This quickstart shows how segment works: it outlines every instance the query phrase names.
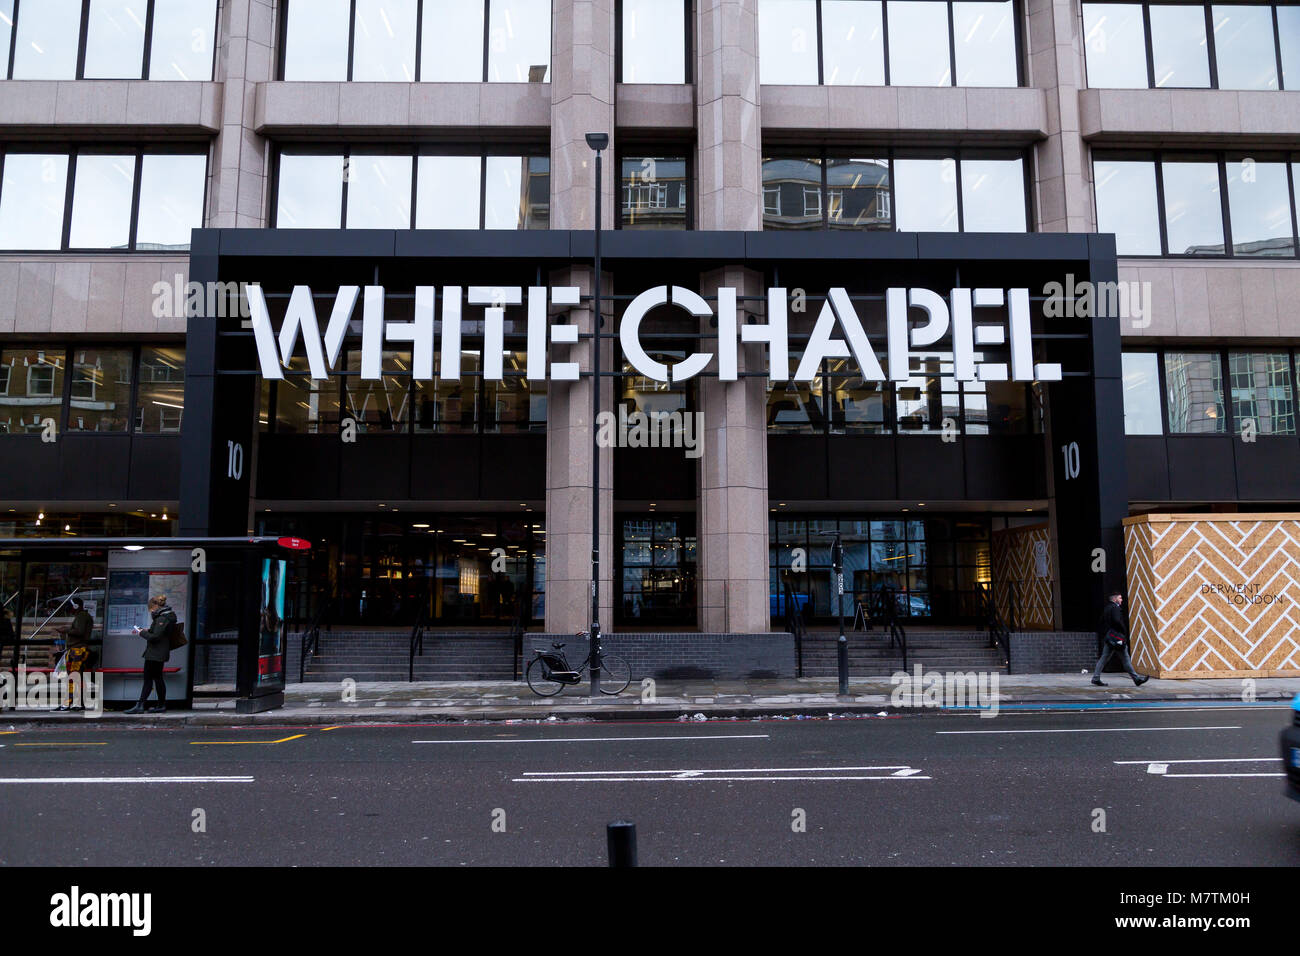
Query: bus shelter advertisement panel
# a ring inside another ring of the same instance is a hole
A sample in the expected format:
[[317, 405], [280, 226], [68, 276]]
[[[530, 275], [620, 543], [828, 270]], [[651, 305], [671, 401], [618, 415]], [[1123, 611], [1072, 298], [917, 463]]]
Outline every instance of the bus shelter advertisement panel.
[[257, 684], [257, 688], [284, 686], [284, 621], [286, 560], [263, 559], [261, 579], [261, 604], [259, 618], [260, 639]]

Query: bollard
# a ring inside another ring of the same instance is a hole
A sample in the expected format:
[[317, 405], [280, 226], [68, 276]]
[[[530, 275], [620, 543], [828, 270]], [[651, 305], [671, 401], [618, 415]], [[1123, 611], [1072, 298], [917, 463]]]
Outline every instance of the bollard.
[[637, 867], [636, 828], [633, 822], [620, 820], [607, 824], [607, 842], [609, 867]]

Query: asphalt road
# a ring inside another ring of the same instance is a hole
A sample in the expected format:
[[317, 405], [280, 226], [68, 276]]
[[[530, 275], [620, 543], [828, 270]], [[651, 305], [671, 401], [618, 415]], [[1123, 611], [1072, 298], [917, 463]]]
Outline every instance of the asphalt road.
[[81, 726], [0, 734], [0, 863], [7, 865], [604, 865], [606, 822], [622, 817], [637, 823], [640, 864], [653, 865], [1297, 865], [1300, 861], [1300, 803], [1285, 799], [1276, 737], [1291, 715], [1283, 705], [1014, 713], [991, 719], [955, 714], [860, 719], [605, 723], [151, 729]]

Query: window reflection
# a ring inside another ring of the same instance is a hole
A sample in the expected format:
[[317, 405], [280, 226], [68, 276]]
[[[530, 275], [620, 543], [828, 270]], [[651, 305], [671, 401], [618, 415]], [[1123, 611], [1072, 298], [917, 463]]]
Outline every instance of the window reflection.
[[423, 5], [420, 69], [420, 79], [424, 81], [445, 82], [482, 82], [483, 76], [484, 10], [481, 0], [424, 0]]
[[1094, 88], [1145, 88], [1149, 86], [1142, 5], [1135, 3], [1083, 3], [1083, 10], [1087, 76], [1088, 86]]
[[828, 222], [832, 229], [853, 229], [886, 230], [891, 228], [891, 195], [888, 159], [841, 159], [831, 158], [827, 160]]
[[1230, 352], [1229, 359], [1235, 432], [1241, 435], [1248, 426], [1256, 435], [1296, 435], [1296, 421], [1290, 357], [1287, 352]]
[[70, 431], [124, 432], [129, 429], [133, 355], [128, 349], [77, 349], [73, 351], [70, 391], [70, 405], [67, 426]]
[[803, 159], [770, 157], [763, 160], [764, 229], [801, 229], [820, 228], [822, 224], [822, 206], [821, 202], [822, 180], [820, 159]]
[[331, 376], [322, 380], [312, 379], [308, 373], [307, 359], [301, 356], [292, 357], [281, 381], [276, 382], [275, 428], [278, 433], [301, 434], [318, 434], [337, 430], [340, 418], [339, 391], [341, 377]]
[[1225, 252], [1218, 164], [1213, 162], [1178, 162], [1164, 161], [1162, 165], [1166, 225], [1169, 253], [1173, 255], [1221, 253]]
[[826, 85], [881, 85], [885, 84], [884, 61], [884, 42], [882, 22], [882, 3], [878, 0], [822, 0], [822, 35], [823, 80]]
[[141, 349], [139, 380], [137, 393], [136, 430], [145, 433], [178, 433], [181, 429], [184, 405], [185, 352], [183, 348], [159, 347], [146, 347]]
[[63, 350], [50, 351], [42, 349], [0, 349], [0, 433], [13, 434], [38, 434], [44, 431], [44, 419], [53, 419], [59, 428], [62, 424], [63, 375], [65, 358]]
[[1022, 160], [981, 160], [963, 159], [961, 164], [963, 224], [964, 231], [1013, 232], [1024, 232], [1028, 229], [1025, 193], [1025, 178]]
[[686, 79], [685, 0], [622, 0], [622, 83], [685, 83]]
[[213, 36], [215, 28], [217, 0], [172, 0], [167, 3], [155, 3], [153, 15], [149, 79], [173, 81], [205, 81], [212, 79], [215, 42]]
[[142, 72], [147, 6], [146, 0], [91, 0], [89, 7], [84, 68], [84, 77], [90, 79], [141, 78]]
[[7, 75], [8, 66], [12, 40], [13, 26], [13, 8], [14, 0], [0, 0], [0, 63], [6, 65], [2, 75]]
[[352, 76], [353, 81], [380, 81], [415, 82], [417, 0], [356, 0]]
[[1011, 0], [1001, 2], [957, 2], [953, 4], [953, 26], [958, 85], [984, 87], [1014, 87], [1018, 85], [1017, 57], [1015, 39], [1015, 13]]
[[507, 350], [503, 362], [505, 377], [500, 381], [484, 381], [484, 431], [491, 433], [516, 433], [522, 431], [545, 431], [547, 403], [547, 387], [545, 381], [531, 381], [524, 377], [525, 353], [521, 350]]
[[346, 355], [346, 369], [350, 374], [344, 383], [347, 415], [357, 423], [358, 430], [364, 432], [407, 432], [410, 412], [411, 352], [384, 350], [381, 354], [381, 377], [376, 380], [361, 379], [361, 352], [351, 348]]
[[1277, 6], [1275, 10], [1276, 15], [1283, 75], [1283, 85], [1285, 89], [1292, 90], [1300, 89], [1300, 6]]
[[155, 154], [143, 156], [140, 189], [140, 198], [136, 239], [136, 249], [180, 250], [189, 248], [192, 229], [201, 227], [207, 163], [206, 155], [176, 155]]
[[490, 15], [488, 41], [488, 80], [494, 82], [547, 82], [549, 78], [551, 34], [551, 0], [493, 0], [489, 7]]
[[418, 162], [416, 229], [479, 229], [479, 207], [482, 160], [479, 156], [420, 156]]
[[279, 162], [276, 227], [281, 228], [340, 228], [341, 222], [344, 158], [340, 155], [317, 156], [282, 153]]
[[[1272, 10], [1269, 6], [1232, 4], [1211, 6], [1218, 85], [1220, 89], [1274, 90], [1278, 88]], [[1278, 7], [1279, 14], [1286, 8]]]
[[14, 42], [12, 79], [60, 79], [69, 80], [76, 79], [82, 0], [31, 0], [20, 7]]
[[817, 50], [818, 46], [816, 0], [763, 0], [759, 5], [759, 62], [760, 84], [818, 84]]
[[1127, 353], [1122, 353], [1122, 369], [1124, 396], [1124, 415], [1125, 433], [1129, 435], [1157, 435], [1162, 434], [1158, 357], [1157, 353]]
[[1216, 434], [1224, 432], [1224, 402], [1222, 372], [1218, 353], [1172, 352], [1165, 354], [1166, 391], [1170, 432], [1176, 434]]
[[549, 157], [488, 156], [486, 161], [484, 229], [546, 229], [549, 222]]
[[4, 156], [3, 176], [0, 180], [0, 249], [56, 250], [61, 247], [69, 156], [53, 154], [11, 154]]
[[1210, 80], [1206, 41], [1204, 6], [1194, 5], [1153, 4], [1149, 8], [1155, 86], [1165, 88], [1209, 88]]
[[129, 244], [132, 196], [135, 170], [135, 155], [104, 155], [84, 154], [76, 157], [73, 202], [69, 242], [70, 248], [127, 248]]
[[1230, 217], [1234, 255], [1247, 256], [1292, 256], [1295, 252], [1295, 242], [1292, 233], [1291, 208], [1285, 163], [1249, 160], [1226, 163]]
[[894, 164], [894, 184], [896, 199], [895, 215], [898, 230], [911, 232], [958, 231], [956, 173], [955, 159], [950, 158], [937, 159], [895, 159]]
[[283, 79], [287, 80], [346, 81], [348, 65], [348, 42], [351, 0], [292, 0], [288, 5], [285, 30]]
[[353, 152], [348, 163], [347, 228], [371, 228], [410, 229], [411, 211], [412, 157], [358, 154]]
[[687, 214], [687, 162], [684, 156], [624, 156], [621, 162], [620, 195], [620, 227], [626, 229], [688, 229]]
[[1153, 162], [1095, 160], [1094, 165], [1095, 194], [1098, 232], [1116, 234], [1117, 253], [1121, 255], [1161, 255], [1159, 216], [1156, 187], [1155, 166]]
[[887, 0], [886, 13], [888, 21], [889, 81], [891, 85], [910, 86], [948, 86], [953, 82], [949, 58], [949, 34], [946, 5], [922, 0]]
[[945, 418], [960, 423], [960, 404], [958, 383], [953, 376], [953, 359], [951, 353], [912, 353], [909, 362], [910, 378], [897, 384], [896, 395], [899, 433], [930, 433], [943, 431]]

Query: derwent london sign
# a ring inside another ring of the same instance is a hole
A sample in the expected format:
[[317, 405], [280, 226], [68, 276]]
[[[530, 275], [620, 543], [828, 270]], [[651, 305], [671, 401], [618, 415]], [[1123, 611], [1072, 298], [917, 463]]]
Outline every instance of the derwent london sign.
[[[912, 377], [908, 361], [910, 349], [932, 347], [949, 337], [953, 360], [953, 377], [959, 381], [1061, 381], [1060, 364], [1033, 362], [1029, 294], [1026, 288], [954, 288], [948, 299], [927, 288], [891, 288], [886, 291], [887, 375], [844, 287], [830, 289], [792, 379], [811, 382], [825, 358], [853, 358], [864, 381], [904, 381]], [[416, 286], [412, 321], [389, 321], [384, 318], [385, 287], [340, 286], [323, 337], [309, 286], [294, 287], [277, 337], [260, 285], [249, 284], [247, 294], [262, 376], [279, 380], [301, 337], [311, 378], [324, 379], [337, 364], [359, 295], [363, 295], [360, 378], [368, 381], [382, 378], [381, 355], [387, 343], [410, 343], [416, 380], [434, 378], [435, 286]], [[483, 378], [497, 382], [504, 378], [505, 307], [524, 303], [523, 287], [443, 286], [440, 317], [441, 379], [461, 378], [463, 304], [482, 306]], [[736, 289], [724, 287], [717, 291], [717, 376], [725, 382], [738, 379], [737, 354], [740, 343], [765, 343], [770, 381], [789, 381], [787, 289], [767, 290], [767, 324], [739, 324]], [[683, 381], [704, 372], [714, 360], [713, 352], [696, 352], [670, 368], [647, 355], [639, 339], [640, 324], [650, 310], [669, 303], [698, 318], [715, 317], [715, 310], [702, 296], [682, 286], [654, 286], [634, 298], [625, 309], [618, 335], [623, 354], [637, 372], [658, 382]], [[525, 378], [532, 380], [574, 381], [580, 377], [577, 362], [549, 362], [548, 344], [572, 345], [578, 341], [578, 326], [549, 322], [549, 306], [578, 306], [581, 292], [578, 287], [527, 288]], [[1009, 345], [1010, 362], [981, 362], [978, 348]], [[976, 309], [1006, 309], [1006, 320], [976, 324]], [[910, 309], [925, 313], [926, 323], [913, 327], [909, 321]]]

